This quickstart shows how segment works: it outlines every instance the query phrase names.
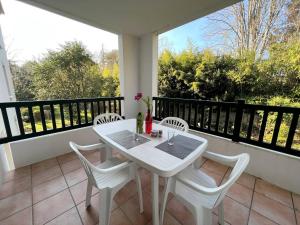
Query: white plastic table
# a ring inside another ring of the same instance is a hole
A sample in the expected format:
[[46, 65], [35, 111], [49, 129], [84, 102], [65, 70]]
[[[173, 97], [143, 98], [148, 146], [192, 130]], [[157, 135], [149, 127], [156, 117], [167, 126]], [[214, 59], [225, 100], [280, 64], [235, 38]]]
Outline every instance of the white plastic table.
[[[135, 162], [140, 166], [149, 170], [152, 174], [152, 208], [153, 216], [152, 214], [153, 225], [159, 225], [159, 176], [166, 177], [170, 177], [176, 174], [194, 162], [205, 150], [207, 146], [207, 140], [198, 136], [156, 124], [153, 124], [153, 129], [159, 129], [163, 130], [163, 136], [160, 138], [153, 138], [147, 135], [142, 135], [152, 140], [130, 149], [127, 149], [117, 143], [107, 136], [108, 135], [120, 131], [127, 130], [135, 132], [136, 124], [136, 119], [129, 119], [127, 120], [122, 120], [94, 126], [93, 129], [99, 136], [102, 141], [116, 150], [129, 159]], [[198, 148], [191, 153], [184, 159], [180, 159], [154, 147], [167, 140], [168, 130], [172, 130], [175, 131], [175, 135], [179, 134], [201, 141], [202, 143]]]

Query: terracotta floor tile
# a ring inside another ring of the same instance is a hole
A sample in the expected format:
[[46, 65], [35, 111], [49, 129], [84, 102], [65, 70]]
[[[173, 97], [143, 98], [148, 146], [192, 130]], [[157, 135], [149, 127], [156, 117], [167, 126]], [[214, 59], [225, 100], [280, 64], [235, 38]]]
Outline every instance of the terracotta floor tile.
[[[214, 214], [213, 215], [213, 223], [211, 224], [215, 225], [219, 225], [218, 218], [218, 216]], [[224, 225], [231, 225], [225, 221], [224, 220]]]
[[208, 176], [212, 177], [215, 181], [217, 185], [220, 185], [222, 180], [223, 176], [219, 175], [219, 174], [214, 172], [211, 170], [205, 169], [207, 168], [202, 167], [202, 168], [199, 169], [208, 175]]
[[64, 175], [66, 179], [68, 186], [70, 187], [88, 178], [87, 177], [87, 176], [84, 169], [83, 168], [79, 168], [81, 169], [76, 170]]
[[[242, 185], [248, 188], [253, 189], [254, 187], [255, 181], [255, 177], [247, 173], [243, 173], [236, 182], [237, 183]], [[231, 167], [227, 172], [225, 176], [226, 179], [230, 174], [232, 170]]]
[[174, 218], [182, 224], [187, 225], [195, 225], [195, 220], [191, 212], [180, 202], [174, 197], [169, 201], [167, 206], [166, 209]]
[[110, 225], [132, 225], [132, 224], [128, 218], [126, 216], [120, 209], [117, 209], [112, 212], [111, 217]]
[[[87, 210], [85, 206], [85, 199], [87, 180], [85, 172], [75, 154], [73, 152], [35, 164], [31, 175], [31, 166], [11, 171], [5, 175], [5, 182], [0, 190], [0, 213], [0, 225], [30, 225], [34, 224], [61, 225], [80, 225], [82, 221], [86, 225], [98, 225], [99, 201], [100, 194], [97, 189], [93, 189], [92, 204]], [[249, 218], [249, 225], [295, 225], [297, 220], [300, 225], [300, 196], [289, 192], [264, 181], [248, 174], [242, 174], [241, 176], [228, 192], [224, 200], [225, 216], [225, 225], [246, 225]], [[151, 181], [151, 172], [141, 168], [139, 171], [142, 181], [145, 213], [140, 214], [135, 181], [130, 182], [115, 196], [111, 214], [111, 225], [150, 225], [152, 218]], [[194, 225], [193, 214], [170, 194], [165, 217], [164, 225]], [[219, 185], [226, 171], [225, 179], [230, 173], [231, 169], [215, 162], [207, 160], [200, 169], [215, 179]], [[96, 165], [100, 159], [100, 152], [93, 151], [84, 153], [87, 158]], [[218, 225], [217, 209], [213, 212], [213, 225]], [[250, 207], [255, 181], [255, 194], [253, 201], [252, 210], [247, 209]], [[160, 177], [160, 198], [162, 195], [163, 183]], [[31, 176], [33, 185], [31, 194]], [[296, 212], [292, 210], [293, 202]], [[32, 199], [35, 204], [32, 209]], [[69, 185], [70, 190], [66, 189]]]
[[133, 196], [137, 193], [136, 183], [133, 181], [131, 181], [126, 185], [115, 195], [114, 199], [118, 205], [120, 205], [122, 204]]
[[13, 170], [9, 171], [6, 173], [5, 173], [3, 181], [4, 182], [13, 181], [11, 180], [22, 178], [26, 176], [30, 176], [31, 174], [31, 167], [30, 165], [28, 166], [23, 167]]
[[294, 225], [296, 224], [294, 210], [285, 205], [284, 205], [277, 201], [266, 197], [263, 195], [258, 193], [254, 193], [253, 201], [252, 205], [252, 209], [273, 221], [275, 221], [279, 224], [284, 225]]
[[261, 215], [255, 211], [253, 210], [251, 210], [250, 215], [249, 221], [248, 225], [276, 225], [278, 224]]
[[56, 217], [74, 207], [74, 203], [68, 189], [55, 195], [40, 202], [33, 206], [33, 210], [34, 224], [43, 224], [50, 221]]
[[62, 173], [60, 168], [58, 165], [50, 168], [49, 168], [46, 170], [36, 173], [32, 175], [32, 185], [35, 186], [51, 180], [57, 177], [62, 176]]
[[57, 217], [51, 221], [45, 224], [46, 225], [82, 225], [79, 214], [78, 213], [76, 209], [76, 206], [68, 211]]
[[228, 170], [228, 166], [223, 165], [214, 161], [208, 159], [202, 166], [201, 168], [205, 168], [205, 169], [210, 171], [221, 176], [224, 176], [227, 170]]
[[88, 154], [85, 156], [87, 160], [88, 160], [92, 163], [95, 162], [100, 161], [100, 152], [98, 151], [95, 152], [90, 154]]
[[[181, 225], [169, 212], [165, 211], [164, 217], [164, 221], [163, 225]], [[151, 224], [152, 225], [151, 222], [149, 225]]]
[[141, 177], [141, 182], [143, 187], [148, 186], [152, 185], [151, 184], [151, 174], [148, 170], [141, 168], [140, 170], [139, 168], [140, 179]]
[[292, 195], [294, 206], [294, 208], [300, 212], [300, 195], [293, 193]]
[[0, 187], [0, 199], [2, 199], [14, 194], [21, 192], [31, 187], [31, 178], [30, 176], [26, 176], [21, 178], [12, 180], [3, 184]]
[[80, 151], [82, 155], [84, 155], [86, 157], [93, 154], [97, 152], [100, 153], [100, 150], [90, 150], [88, 151]]
[[[223, 201], [224, 203], [224, 215], [225, 221], [232, 225], [246, 225], [248, 220], [250, 210], [248, 208], [234, 200], [228, 197], [225, 197]], [[217, 208], [215, 208], [214, 213], [218, 214], [218, 212]]]
[[31, 190], [26, 190], [26, 191], [18, 193], [14, 195], [12, 195], [4, 199], [0, 200], [0, 220], [1, 220], [7, 217], [32, 205], [32, 195]]
[[33, 187], [33, 202], [34, 204], [51, 196], [57, 194], [57, 193], [62, 191], [67, 188], [67, 185], [63, 176], [61, 176], [48, 181], [43, 183], [39, 185]]
[[[82, 182], [75, 185], [70, 188], [71, 193], [76, 205], [84, 201], [85, 201], [86, 197], [87, 183], [89, 182], [86, 180]], [[98, 193], [99, 192], [97, 188], [93, 187], [92, 195], [94, 195]]]
[[34, 164], [32, 164], [32, 174], [38, 173], [49, 169], [50, 168], [57, 166], [58, 166], [58, 162], [56, 158], [50, 158], [52, 159], [48, 159]]
[[[144, 193], [149, 195], [151, 196], [152, 194], [151, 185], [147, 185], [149, 186], [142, 187], [143, 195]], [[163, 196], [164, 186], [160, 184], [159, 189], [159, 199], [161, 203]], [[169, 193], [168, 198], [167, 202], [168, 201], [173, 197], [173, 194], [171, 193]]]
[[32, 207], [29, 207], [11, 216], [6, 219], [1, 221], [0, 224], [1, 225], [32, 225]]
[[297, 224], [300, 225], [300, 212], [298, 211], [294, 212], [296, 213], [296, 216]]
[[144, 195], [143, 193], [144, 208], [144, 212], [141, 214], [140, 215], [139, 208], [138, 196], [136, 195], [132, 198], [131, 198], [126, 202], [120, 206], [120, 207], [124, 213], [125, 213], [132, 223], [134, 225], [145, 225], [149, 223], [149, 222], [152, 218], [152, 204], [151, 197], [149, 194], [145, 193]]
[[261, 179], [257, 179], [255, 187], [255, 191], [266, 196], [267, 197], [280, 202], [292, 208], [293, 206], [291, 193], [290, 192], [271, 184]]
[[70, 152], [65, 154], [64, 154], [57, 157], [57, 161], [59, 162], [59, 164], [67, 163], [65, 162], [71, 161], [78, 158], [75, 152]]
[[[85, 201], [81, 203], [78, 205], [77, 206], [80, 216], [84, 225], [94, 225], [98, 224], [99, 218], [99, 198], [100, 194], [98, 193], [91, 198], [91, 203], [90, 207], [86, 208], [85, 205]], [[114, 202], [113, 201], [112, 212], [117, 208], [117, 204]]]
[[66, 174], [82, 167], [79, 159], [75, 159], [70, 161], [69, 161], [65, 163], [61, 164], [61, 168], [63, 173]]
[[252, 198], [253, 192], [252, 190], [245, 187], [237, 183], [235, 183], [229, 190], [226, 195], [233, 199], [237, 201], [245, 206], [249, 208], [250, 207]]

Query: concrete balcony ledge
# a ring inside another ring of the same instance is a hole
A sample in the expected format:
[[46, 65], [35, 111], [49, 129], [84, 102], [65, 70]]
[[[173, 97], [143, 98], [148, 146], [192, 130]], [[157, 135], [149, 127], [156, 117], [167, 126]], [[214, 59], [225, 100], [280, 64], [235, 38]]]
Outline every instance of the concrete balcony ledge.
[[196, 131], [189, 131], [192, 133], [200, 136], [208, 140], [208, 146], [207, 150], [214, 152], [219, 153], [226, 155], [234, 155], [242, 153], [248, 153], [250, 156], [250, 162], [246, 170], [246, 172], [250, 174], [263, 179], [275, 185], [280, 187], [291, 191], [296, 193], [300, 193], [300, 177], [297, 172], [300, 171], [300, 158], [291, 155], [285, 154], [256, 146], [240, 142], [233, 142], [232, 140], [209, 134]]
[[[248, 153], [250, 156], [250, 162], [247, 169], [247, 173], [265, 180], [277, 186], [299, 194], [300, 192], [300, 177], [297, 172], [300, 171], [300, 159], [296, 157], [280, 153], [259, 147], [247, 144], [234, 142], [228, 139], [192, 130], [189, 132], [200, 136], [208, 140], [208, 150], [226, 155], [234, 155], [242, 153]], [[80, 144], [98, 143], [99, 139], [90, 126], [86, 127], [47, 135], [13, 142], [9, 144], [9, 151], [6, 151], [7, 154], [11, 154], [15, 168], [18, 168], [35, 163], [64, 154], [70, 152], [68, 144], [69, 141], [74, 141]]]

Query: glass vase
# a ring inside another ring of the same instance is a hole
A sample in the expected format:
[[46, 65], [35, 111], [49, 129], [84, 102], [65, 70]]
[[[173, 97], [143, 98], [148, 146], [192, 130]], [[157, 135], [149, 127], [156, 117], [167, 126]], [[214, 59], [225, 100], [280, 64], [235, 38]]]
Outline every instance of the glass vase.
[[150, 111], [150, 108], [149, 110], [148, 108], [147, 113], [145, 120], [146, 134], [151, 134], [152, 130], [152, 115]]

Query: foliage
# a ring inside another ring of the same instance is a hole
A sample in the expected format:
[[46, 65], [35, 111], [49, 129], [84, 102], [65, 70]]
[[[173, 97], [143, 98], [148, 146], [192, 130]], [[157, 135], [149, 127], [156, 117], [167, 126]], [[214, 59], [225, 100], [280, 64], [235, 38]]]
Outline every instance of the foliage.
[[80, 98], [107, 96], [116, 96], [120, 95], [119, 84], [119, 72], [117, 51], [112, 51], [107, 53], [103, 52], [99, 63], [95, 62], [90, 54], [82, 43], [74, 41], [76, 42], [68, 42], [61, 46], [61, 49], [57, 51], [48, 51], [42, 59], [35, 61], [30, 61], [21, 66], [11, 63], [11, 70], [13, 75], [16, 95], [18, 100], [45, 99], [57, 99]]
[[35, 95], [32, 87], [33, 85], [32, 68], [35, 64], [31, 62], [28, 62], [22, 66], [18, 66], [18, 65], [10, 61], [10, 67], [13, 79], [13, 81], [15, 89], [15, 94], [17, 99], [21, 101], [26, 100], [30, 100], [34, 99]]
[[61, 51], [48, 51], [47, 56], [37, 63], [34, 69], [34, 89], [36, 94], [36, 98], [41, 99], [57, 99], [78, 98], [98, 96], [102, 85], [102, 82], [98, 72], [98, 67], [92, 60], [91, 56], [81, 44], [76, 42], [64, 44]]
[[227, 55], [219, 56], [214, 56], [212, 52], [207, 50], [203, 52], [201, 62], [197, 66], [195, 79], [195, 83], [193, 85], [193, 90], [198, 91], [198, 95], [203, 99], [226, 100], [230, 100], [234, 99], [235, 94], [236, 90], [236, 87], [228, 75], [229, 72], [235, 70], [235, 59]]
[[159, 95], [170, 97], [197, 98], [212, 100], [234, 100], [240, 98], [257, 98], [269, 98], [273, 96], [288, 96], [296, 101], [300, 98], [300, 39], [295, 38], [285, 42], [275, 43], [270, 46], [268, 50], [269, 54], [267, 58], [260, 59], [256, 59], [255, 52], [248, 51], [239, 56], [225, 55], [218, 56], [209, 50], [199, 51], [194, 48], [190, 48], [179, 53], [175, 53], [168, 50], [163, 51], [159, 58]]

